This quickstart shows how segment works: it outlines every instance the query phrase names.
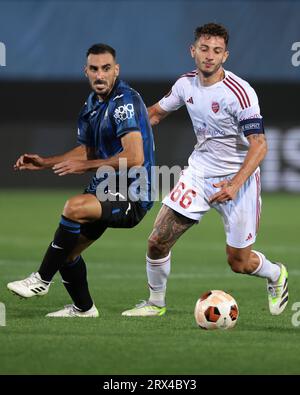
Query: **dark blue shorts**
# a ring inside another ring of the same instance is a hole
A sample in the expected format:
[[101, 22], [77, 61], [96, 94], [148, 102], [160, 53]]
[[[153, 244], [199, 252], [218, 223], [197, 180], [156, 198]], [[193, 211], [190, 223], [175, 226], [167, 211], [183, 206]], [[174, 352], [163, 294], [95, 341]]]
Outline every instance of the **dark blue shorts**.
[[117, 200], [113, 201], [108, 200], [100, 202], [102, 209], [102, 215], [99, 220], [81, 225], [81, 233], [86, 237], [91, 240], [97, 240], [104, 232], [108, 228], [131, 228], [137, 225], [143, 218], [146, 214], [147, 210], [142, 207], [140, 201], [132, 201], [129, 199], [125, 200], [121, 198], [117, 197]]

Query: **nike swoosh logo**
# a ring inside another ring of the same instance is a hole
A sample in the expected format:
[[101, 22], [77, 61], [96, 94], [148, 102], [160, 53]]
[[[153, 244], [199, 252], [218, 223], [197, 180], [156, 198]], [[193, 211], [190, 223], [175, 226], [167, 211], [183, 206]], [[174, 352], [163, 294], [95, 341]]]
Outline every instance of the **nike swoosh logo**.
[[117, 99], [118, 98], [120, 98], [124, 96], [124, 94], [120, 95], [118, 95], [113, 98], [113, 101]]
[[125, 215], [129, 214], [128, 213], [131, 209], [131, 203], [129, 203], [128, 206], [127, 211], [126, 209]]
[[63, 248], [58, 246], [52, 242], [51, 245], [53, 248], [62, 250]]
[[113, 193], [109, 190], [108, 189], [108, 193], [112, 195], [112, 196], [116, 196], [121, 197], [124, 201], [125, 199], [124, 195], [123, 195], [120, 193], [119, 192]]

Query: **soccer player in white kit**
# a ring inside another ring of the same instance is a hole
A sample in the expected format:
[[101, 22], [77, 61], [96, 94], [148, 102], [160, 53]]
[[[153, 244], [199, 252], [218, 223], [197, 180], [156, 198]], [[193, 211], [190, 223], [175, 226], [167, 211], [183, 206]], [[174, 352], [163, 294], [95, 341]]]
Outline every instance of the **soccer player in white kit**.
[[224, 27], [213, 22], [195, 29], [195, 40], [190, 50], [197, 68], [181, 76], [173, 86], [170, 92], [157, 103], [148, 109], [151, 124], [156, 125], [170, 113], [185, 105], [189, 113], [197, 139], [197, 143], [188, 161], [189, 165], [182, 173], [178, 182], [168, 196], [163, 201], [162, 207], [156, 219], [153, 230], [148, 240], [148, 248], [146, 260], [148, 281], [150, 294], [149, 299], [122, 313], [126, 316], [160, 316], [166, 313], [165, 299], [167, 279], [170, 273], [171, 255], [171, 248], [185, 231], [200, 221], [206, 212], [214, 208], [222, 215], [226, 237], [226, 249], [228, 262], [234, 272], [266, 278], [270, 312], [273, 316], [281, 314], [288, 302], [287, 268], [283, 264], [269, 261], [262, 252], [252, 250], [258, 229], [261, 209], [259, 165], [266, 155], [267, 145], [257, 96], [254, 90], [248, 83], [231, 72], [224, 70], [223, 65], [228, 57], [228, 33]]

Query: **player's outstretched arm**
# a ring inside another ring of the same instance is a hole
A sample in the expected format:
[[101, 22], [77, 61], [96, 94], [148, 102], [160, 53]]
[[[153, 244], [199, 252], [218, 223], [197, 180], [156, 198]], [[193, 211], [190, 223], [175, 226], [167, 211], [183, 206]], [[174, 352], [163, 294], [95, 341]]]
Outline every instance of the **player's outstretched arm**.
[[247, 139], [250, 145], [249, 149], [242, 166], [236, 175], [230, 180], [226, 180], [219, 182], [221, 183], [214, 184], [214, 187], [222, 189], [210, 198], [210, 202], [223, 202], [234, 199], [237, 193], [240, 188], [261, 163], [265, 156], [267, 152], [267, 144], [266, 140], [265, 135], [261, 133], [262, 134], [253, 134], [248, 136]]
[[170, 113], [164, 110], [160, 107], [159, 103], [157, 103], [147, 108], [150, 122], [151, 126], [156, 125]]
[[19, 157], [14, 165], [14, 170], [40, 170], [50, 168], [54, 166], [55, 164], [68, 159], [86, 159], [87, 157], [86, 146], [81, 145], [61, 155], [49, 157], [46, 158], [36, 154], [24, 154]]
[[111, 157], [106, 159], [76, 160], [67, 160], [59, 163], [53, 166], [53, 170], [57, 175], [62, 176], [69, 174], [83, 174], [84, 172], [97, 170], [100, 166], [109, 166], [115, 169], [119, 169], [120, 165], [120, 159], [127, 159], [127, 167], [130, 168], [136, 166], [142, 166], [144, 162], [143, 140], [140, 131], [132, 131], [124, 135], [121, 139], [121, 143], [124, 150], [119, 153]]

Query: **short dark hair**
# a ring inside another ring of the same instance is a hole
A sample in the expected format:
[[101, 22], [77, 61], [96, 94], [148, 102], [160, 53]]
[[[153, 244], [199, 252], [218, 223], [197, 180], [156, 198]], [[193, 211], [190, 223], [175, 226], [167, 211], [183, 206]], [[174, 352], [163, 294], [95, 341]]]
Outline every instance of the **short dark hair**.
[[225, 42], [226, 46], [227, 47], [229, 39], [229, 34], [226, 28], [220, 24], [213, 23], [209, 23], [202, 26], [196, 28], [194, 34], [195, 38], [195, 42], [203, 35], [223, 37]]
[[116, 53], [115, 49], [110, 46], [106, 44], [100, 43], [99, 43], [91, 46], [87, 51], [86, 55], [88, 58], [89, 54], [100, 54], [109, 53], [114, 57], [112, 58], [116, 59]]

